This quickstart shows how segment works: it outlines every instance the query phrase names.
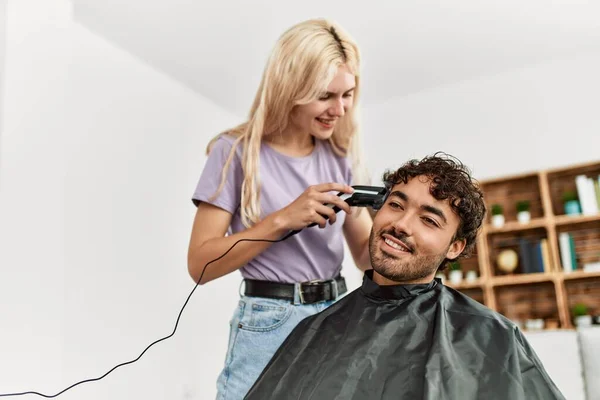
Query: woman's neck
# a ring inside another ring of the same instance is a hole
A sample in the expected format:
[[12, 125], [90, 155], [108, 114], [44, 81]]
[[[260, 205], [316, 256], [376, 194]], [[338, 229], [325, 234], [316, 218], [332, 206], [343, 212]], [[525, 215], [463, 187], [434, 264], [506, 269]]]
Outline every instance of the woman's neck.
[[268, 143], [277, 150], [287, 155], [294, 157], [300, 157], [308, 155], [312, 152], [315, 146], [315, 139], [311, 134], [290, 130], [292, 129], [287, 129], [281, 133], [277, 133], [269, 137]]

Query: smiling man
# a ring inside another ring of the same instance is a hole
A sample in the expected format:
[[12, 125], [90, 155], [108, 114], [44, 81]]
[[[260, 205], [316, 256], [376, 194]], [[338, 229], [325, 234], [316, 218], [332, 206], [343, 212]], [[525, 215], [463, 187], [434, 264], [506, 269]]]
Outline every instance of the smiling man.
[[419, 161], [410, 161], [396, 171], [386, 173], [383, 179], [390, 191], [385, 203], [375, 216], [369, 245], [372, 268], [365, 273], [362, 286], [326, 310], [301, 322], [278, 350], [245, 399], [461, 399], [560, 399], [564, 398], [517, 327], [504, 317], [435, 279], [435, 274], [453, 260], [471, 255], [485, 212], [482, 193], [466, 168], [459, 161], [447, 156], [437, 154]]

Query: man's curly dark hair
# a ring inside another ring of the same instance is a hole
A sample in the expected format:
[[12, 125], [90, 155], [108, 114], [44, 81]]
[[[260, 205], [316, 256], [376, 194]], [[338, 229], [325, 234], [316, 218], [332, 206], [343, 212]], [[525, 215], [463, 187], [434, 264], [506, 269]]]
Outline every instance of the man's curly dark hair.
[[[451, 207], [461, 220], [453, 241], [464, 239], [466, 243], [464, 250], [458, 258], [465, 258], [471, 256], [476, 243], [477, 235], [485, 216], [486, 210], [482, 192], [477, 181], [472, 178], [470, 170], [458, 159], [445, 153], [438, 152], [421, 160], [411, 160], [395, 171], [388, 171], [384, 173], [383, 180], [386, 186], [391, 189], [395, 185], [401, 183], [405, 184], [411, 179], [418, 176], [426, 176], [432, 180], [430, 191], [431, 195], [438, 200], [449, 200]], [[446, 259], [440, 266], [439, 270], [445, 269], [448, 263], [455, 260]]]

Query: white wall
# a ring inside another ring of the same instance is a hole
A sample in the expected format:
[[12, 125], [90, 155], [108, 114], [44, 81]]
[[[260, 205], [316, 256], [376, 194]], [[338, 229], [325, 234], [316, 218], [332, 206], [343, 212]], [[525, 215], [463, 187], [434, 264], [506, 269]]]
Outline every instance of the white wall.
[[419, 158], [439, 150], [455, 155], [472, 168], [479, 179], [600, 159], [600, 121], [598, 117], [598, 94], [600, 90], [600, 51], [549, 62], [437, 88], [366, 108], [364, 114], [364, 133], [367, 154], [374, 177], [378, 182], [384, 169], [394, 167], [413, 157]]
[[[6, 19], [6, 0], [0, 0], [0, 138], [1, 136], [2, 123], [3, 117], [3, 111], [4, 81], [5, 57]], [[0, 143], [0, 149], [1, 147], [1, 141]], [[0, 160], [0, 166], [1, 164], [1, 158]]]
[[42, 26], [42, 14], [26, 13], [27, 2], [12, 1], [6, 4], [6, 56], [2, 135], [0, 141], [0, 308], [3, 329], [0, 334], [0, 392], [28, 390], [56, 390], [62, 382], [62, 345], [64, 334], [64, 251], [63, 228], [64, 212], [62, 178], [64, 152], [60, 111], [64, 102], [64, 83], [67, 60], [64, 31], [51, 23], [59, 15], [47, 12], [48, 22]]
[[[30, 390], [53, 394], [82, 379], [99, 377], [118, 363], [135, 359], [148, 344], [172, 332], [178, 313], [193, 285], [186, 268], [187, 243], [194, 210], [190, 198], [204, 161], [204, 147], [210, 136], [238, 122], [237, 118], [157, 72], [72, 22], [68, 0], [13, 0], [8, 2], [7, 58], [3, 133], [1, 138], [0, 201], [0, 393]], [[119, 368], [100, 382], [90, 382], [66, 392], [60, 399], [155, 399], [212, 398], [215, 393], [215, 381], [223, 362], [228, 330], [228, 320], [237, 300], [238, 275], [232, 275], [197, 290], [184, 312], [176, 336], [151, 348], [137, 363]]]

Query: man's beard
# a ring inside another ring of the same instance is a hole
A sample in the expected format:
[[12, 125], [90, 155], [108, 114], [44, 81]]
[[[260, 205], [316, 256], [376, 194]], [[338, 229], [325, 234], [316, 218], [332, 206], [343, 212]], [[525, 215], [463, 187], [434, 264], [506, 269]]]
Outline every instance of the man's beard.
[[413, 251], [406, 254], [406, 259], [400, 259], [383, 252], [379, 247], [379, 241], [384, 240], [382, 235], [387, 234], [394, 237], [399, 240], [408, 245], [405, 234], [398, 234], [392, 230], [380, 231], [376, 235], [372, 229], [369, 241], [369, 250], [373, 269], [380, 275], [392, 281], [399, 282], [403, 282], [420, 280], [429, 276], [436, 271], [445, 259], [446, 252], [449, 248], [442, 254], [434, 255], [420, 255], [418, 250], [411, 246], [407, 246]]

